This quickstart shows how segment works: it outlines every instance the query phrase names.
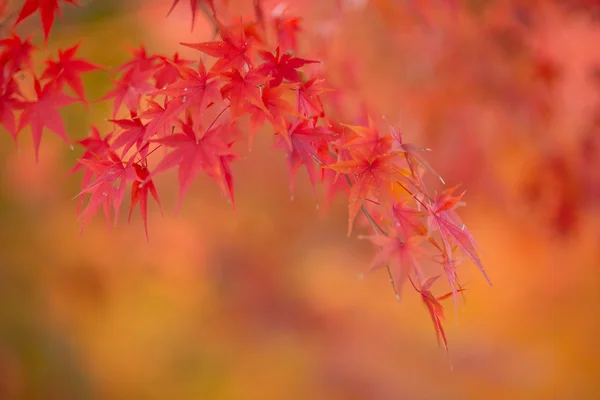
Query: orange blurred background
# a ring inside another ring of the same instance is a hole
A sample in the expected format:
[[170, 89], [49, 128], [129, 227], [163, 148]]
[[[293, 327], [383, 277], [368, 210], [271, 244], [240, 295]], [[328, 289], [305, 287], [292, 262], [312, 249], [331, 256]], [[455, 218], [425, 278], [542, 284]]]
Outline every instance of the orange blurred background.
[[[444, 2], [342, 1], [343, 13], [336, 12], [336, 2], [295, 0], [289, 10], [304, 17], [303, 57], [323, 57], [329, 80], [392, 121], [401, 120], [407, 140], [434, 149], [426, 157], [449, 185], [463, 184], [468, 207], [460, 211], [482, 250], [484, 263], [494, 285], [490, 287], [472, 264], [462, 266], [467, 302], [456, 316], [449, 301], [446, 308], [450, 359], [437, 344], [429, 315], [412, 290], [398, 304], [383, 270], [359, 280], [375, 251], [366, 241], [346, 237], [347, 205], [340, 197], [328, 208], [317, 207], [304, 172], [299, 173], [295, 198], [290, 200], [284, 154], [274, 149], [269, 132], [259, 135], [251, 153], [240, 148], [245, 158], [233, 164], [237, 201], [235, 213], [209, 178], [198, 178], [176, 215], [176, 175], [173, 171], [156, 179], [166, 215], [150, 205], [148, 244], [137, 211], [129, 225], [122, 210], [120, 224], [109, 228], [99, 215], [80, 237], [74, 195], [78, 192], [81, 176], [67, 176], [81, 149], [72, 152], [53, 134], [45, 134], [37, 166], [28, 131], [20, 134], [18, 151], [5, 131], [0, 137], [0, 399], [196, 399], [599, 399], [600, 350], [595, 341], [600, 334], [600, 223], [596, 188], [600, 183], [600, 157], [589, 156], [599, 132], [600, 25], [584, 13], [567, 12], [554, 2], [505, 0]], [[176, 43], [211, 40], [211, 25], [199, 14], [193, 33], [187, 1], [165, 19], [171, 1], [87, 2], [81, 9], [66, 7], [52, 34], [47, 54], [82, 41], [78, 55], [111, 68], [126, 60], [128, 49], [144, 44], [148, 51], [196, 58], [199, 54]], [[73, 140], [87, 136], [90, 122], [108, 132], [111, 103], [93, 103], [88, 110], [77, 104], [65, 109], [65, 125]], [[84, 75], [88, 99], [100, 99], [110, 88], [106, 72]], [[229, 0], [228, 9], [241, 13], [251, 10], [251, 2]], [[20, 29], [38, 29], [37, 15]]]

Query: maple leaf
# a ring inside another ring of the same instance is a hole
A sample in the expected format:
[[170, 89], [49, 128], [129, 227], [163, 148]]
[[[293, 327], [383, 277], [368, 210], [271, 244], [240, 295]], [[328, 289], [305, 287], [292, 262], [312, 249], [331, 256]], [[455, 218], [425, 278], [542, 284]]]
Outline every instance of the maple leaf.
[[246, 38], [242, 23], [240, 22], [239, 26], [231, 30], [224, 25], [217, 21], [220, 35], [223, 40], [217, 41], [197, 43], [180, 43], [180, 44], [200, 51], [210, 56], [218, 58], [218, 59], [211, 69], [211, 73], [216, 74], [221, 72], [228, 71], [233, 68], [240, 70], [244, 70], [245, 66], [252, 67], [252, 62], [250, 57], [250, 53], [252, 46], [252, 38]]
[[297, 34], [301, 31], [300, 24], [302, 18], [296, 17], [290, 17], [276, 16], [273, 20], [277, 34], [278, 43], [283, 49], [288, 50], [297, 51]]
[[421, 235], [425, 235], [427, 232], [426, 228], [420, 220], [422, 217], [427, 216], [425, 212], [409, 207], [406, 200], [404, 200], [393, 205], [391, 213], [392, 213], [392, 218], [394, 222], [400, 229], [404, 237], [409, 237], [414, 234]]
[[347, 139], [343, 147], [347, 149], [353, 156], [353, 158], [368, 158], [389, 152], [392, 148], [392, 138], [389, 136], [381, 136], [373, 120], [369, 114], [368, 119], [369, 126], [348, 125], [344, 124], [342, 125], [352, 130], [356, 135]]
[[163, 56], [158, 56], [159, 63], [156, 67], [156, 71], [153, 76], [155, 80], [155, 86], [160, 89], [164, 88], [168, 85], [176, 81], [180, 76], [179, 70], [176, 66], [184, 67], [188, 65], [192, 64], [192, 61], [180, 58], [178, 53], [175, 53], [172, 59], [169, 59]]
[[82, 59], [74, 59], [75, 54], [80, 44], [76, 45], [66, 50], [59, 50], [59, 57], [58, 61], [46, 60], [47, 67], [42, 75], [41, 79], [52, 79], [57, 85], [60, 90], [64, 83], [68, 84], [84, 103], [86, 103], [83, 84], [79, 74], [94, 71], [102, 68]]
[[172, 98], [166, 106], [163, 113], [157, 113], [155, 118], [148, 122], [147, 131], [150, 135], [154, 133], [158, 127], [167, 125], [182, 112], [187, 108], [191, 108], [194, 114], [200, 114], [204, 107], [214, 99], [218, 97], [216, 82], [209, 80], [204, 64], [200, 61], [197, 72], [190, 68], [180, 66], [173, 64], [178, 70], [180, 74], [180, 79], [172, 83], [165, 88], [150, 94], [153, 95], [162, 94]]
[[413, 271], [420, 277], [424, 276], [415, 257], [423, 251], [418, 247], [425, 239], [421, 236], [413, 236], [405, 240], [393, 229], [388, 236], [383, 235], [379, 236], [362, 236], [361, 238], [368, 239], [381, 249], [370, 264], [369, 272], [385, 267], [390, 264], [390, 272], [393, 278], [397, 295], [399, 301], [402, 289], [406, 280]]
[[[77, 142], [77, 143], [85, 148], [84, 154], [78, 159], [76, 164], [70, 171], [70, 173], [74, 173], [84, 168], [86, 161], [94, 160], [99, 158], [103, 158], [107, 157], [110, 149], [110, 141], [112, 138], [112, 133], [110, 133], [103, 139], [98, 129], [94, 126], [92, 126], [88, 137]], [[82, 180], [82, 187], [86, 187], [92, 180], [95, 174], [93, 170], [88, 168], [85, 168]], [[78, 204], [77, 212], [79, 212], [83, 203], [83, 197], [80, 197]]]
[[83, 160], [90, 160], [99, 157], [105, 157], [108, 153], [110, 149], [110, 141], [112, 138], [112, 133], [109, 134], [103, 139], [98, 129], [94, 126], [92, 126], [88, 137], [77, 142], [77, 143], [85, 148], [84, 154], [80, 158], [71, 171], [73, 173], [83, 168], [83, 164], [78, 161]]
[[108, 120], [113, 122], [122, 129], [118, 136], [111, 145], [111, 150], [116, 150], [123, 147], [121, 158], [125, 156], [125, 155], [133, 145], [136, 145], [137, 150], [143, 159], [147, 153], [148, 149], [147, 143], [143, 142], [146, 135], [146, 126], [137, 115], [135, 112], [131, 112], [131, 119]]
[[32, 63], [31, 60], [31, 52], [36, 49], [31, 43], [31, 37], [29, 37], [23, 41], [19, 36], [12, 32], [12, 37], [0, 40], [0, 46], [4, 46], [4, 49], [0, 55], [0, 67], [4, 68], [7, 65], [9, 65], [8, 71], [6, 71], [9, 75], [13, 75], [17, 72], [23, 69], [23, 67], [27, 68], [31, 68]]
[[11, 76], [5, 83], [5, 76], [0, 74], [0, 124], [2, 124], [9, 133], [15, 142], [17, 144], [17, 133], [14, 112], [22, 107], [22, 103], [14, 97], [19, 93], [17, 84]]
[[482, 273], [489, 284], [491, 285], [491, 281], [488, 276], [479, 257], [475, 241], [467, 228], [454, 211], [454, 208], [464, 204], [461, 200], [465, 192], [458, 196], [451, 195], [456, 188], [456, 186], [445, 191], [437, 197], [433, 205], [429, 205], [422, 203], [429, 212], [429, 223], [430, 231], [432, 226], [439, 231], [447, 254], [451, 254], [453, 242], [464, 254], [472, 260]]
[[113, 118], [115, 118], [123, 102], [129, 110], [137, 112], [141, 96], [155, 90], [154, 86], [148, 82], [153, 72], [152, 70], [142, 70], [139, 68], [133, 68], [135, 69], [128, 70], [121, 79], [113, 82], [116, 87], [108, 92], [100, 101], [108, 100], [114, 98], [113, 113]]
[[108, 223], [110, 220], [110, 206], [113, 205], [114, 215], [114, 223], [116, 224], [119, 212], [124, 196], [127, 181], [136, 179], [136, 174], [133, 166], [133, 155], [127, 162], [123, 162], [115, 152], [108, 151], [105, 158], [98, 156], [93, 158], [80, 160], [80, 162], [96, 176], [95, 180], [84, 187], [76, 197], [82, 196], [84, 194], [90, 194], [90, 196], [87, 207], [80, 213], [79, 218], [82, 222], [81, 232], [102, 206]]
[[[146, 126], [147, 139], [151, 138], [155, 134], [162, 138], [167, 136], [170, 129], [170, 123], [172, 118], [164, 118], [164, 114], [166, 111], [166, 107], [168, 103], [167, 97], [165, 97], [163, 106], [153, 100], [148, 100], [147, 107], [138, 117], [142, 119], [149, 119], [150, 121]], [[147, 128], [152, 124], [152, 132]]]
[[136, 49], [133, 49], [130, 51], [132, 55], [132, 59], [124, 63], [115, 69], [118, 71], [127, 72], [136, 69], [143, 71], [152, 70], [156, 68], [156, 61], [160, 60], [160, 56], [152, 55], [148, 55], [147, 51], [143, 45], [140, 45], [140, 47]]
[[270, 80], [272, 86], [277, 86], [285, 79], [291, 82], [300, 82], [300, 76], [297, 70], [299, 68], [306, 64], [313, 63], [321, 63], [319, 61], [297, 58], [288, 53], [280, 54], [280, 47], [278, 46], [275, 51], [275, 54], [263, 50], [259, 51], [259, 56], [266, 61], [257, 68], [259, 72], [266, 76], [269, 75], [273, 78]]
[[49, 83], [42, 88], [39, 81], [35, 78], [34, 85], [35, 91], [37, 95], [37, 100], [23, 103], [23, 111], [20, 117], [19, 124], [17, 131], [19, 132], [26, 126], [30, 124], [34, 143], [36, 163], [38, 161], [39, 151], [43, 129], [45, 127], [49, 129], [55, 133], [71, 146], [71, 143], [66, 135], [62, 119], [57, 109], [70, 104], [78, 100], [78, 99], [66, 95], [58, 91], [55, 86]]
[[395, 129], [392, 125], [388, 123], [389, 128], [391, 135], [394, 139], [394, 144], [393, 146], [394, 150], [399, 150], [404, 151], [406, 159], [414, 174], [414, 166], [417, 165], [421, 166], [444, 184], [445, 184], [443, 179], [430, 165], [419, 152], [430, 151], [430, 149], [428, 148], [419, 147], [413, 144], [403, 142], [402, 133], [400, 129]]
[[259, 86], [265, 84], [265, 78], [255, 69], [249, 70], [243, 77], [237, 69], [234, 69], [230, 72], [225, 72], [220, 75], [228, 79], [227, 83], [221, 87], [220, 91], [223, 98], [229, 99], [231, 107], [232, 118], [235, 119], [241, 116], [245, 110], [247, 110], [246, 104], [250, 103], [268, 113], [262, 100]]
[[[22, 21], [30, 16], [39, 9], [43, 27], [45, 43], [47, 41], [57, 12], [60, 16], [60, 10], [59, 3], [61, 0], [25, 0], [25, 2], [14, 25], [15, 27]], [[77, 0], [62, 0], [65, 3], [72, 4], [79, 7]]]
[[267, 120], [271, 123], [276, 133], [279, 133], [286, 141], [290, 149], [292, 145], [288, 133], [285, 116], [298, 116], [294, 109], [283, 97], [284, 93], [295, 88], [296, 84], [288, 84], [282, 85], [272, 88], [269, 81], [262, 88], [261, 98], [262, 100], [262, 105], [256, 105], [250, 102], [246, 103], [246, 111], [250, 113], [251, 130], [249, 139], [250, 145], [257, 130]]
[[321, 160], [328, 152], [328, 147], [326, 139], [327, 131], [315, 126], [313, 121], [301, 119], [297, 119], [286, 123], [287, 127], [287, 135], [291, 144], [291, 148], [288, 144], [283, 135], [279, 135], [279, 140], [277, 147], [285, 149], [290, 179], [290, 193], [294, 196], [294, 183], [296, 175], [302, 164], [306, 168], [315, 198], [317, 197], [316, 188], [317, 178], [317, 174], [314, 167], [315, 160]]
[[436, 297], [433, 295], [430, 289], [433, 284], [440, 276], [439, 275], [428, 279], [419, 289], [415, 288], [421, 295], [421, 298], [428, 310], [432, 320], [439, 345], [443, 344], [447, 352], [448, 350], [448, 344], [442, 322], [444, 319], [444, 309], [440, 302], [452, 295], [452, 292], [446, 294], [442, 296]]
[[376, 199], [385, 199], [385, 195], [392, 189], [392, 183], [398, 181], [407, 181], [407, 173], [398, 166], [399, 157], [397, 152], [391, 152], [366, 158], [362, 152], [358, 152], [353, 155], [359, 158], [346, 161], [342, 161], [328, 165], [326, 167], [343, 174], [354, 174], [356, 177], [356, 181], [352, 186], [349, 196], [349, 216], [348, 237], [351, 234], [353, 223], [362, 205], [363, 200], [367, 199], [371, 194]]
[[324, 117], [325, 114], [322, 102], [319, 96], [323, 93], [330, 90], [321, 86], [324, 81], [324, 79], [313, 78], [303, 83], [297, 88], [297, 110], [299, 113], [308, 117], [315, 116]]
[[149, 240], [147, 221], [148, 192], [150, 192], [162, 211], [162, 207], [157, 190], [153, 182], [150, 178], [149, 172], [147, 168], [138, 164], [132, 164], [138, 178], [132, 183], [131, 192], [131, 204], [128, 219], [129, 222], [135, 207], [139, 202], [140, 211], [145, 229], [146, 239]]
[[219, 184], [223, 192], [227, 193], [229, 191], [222, 165], [222, 157], [234, 155], [230, 147], [223, 139], [223, 130], [228, 129], [221, 125], [209, 128], [202, 136], [198, 136], [192, 127], [193, 123], [189, 121], [181, 125], [183, 131], [167, 137], [153, 141], [173, 149], [159, 163], [151, 175], [154, 176], [168, 169], [178, 166], [179, 193], [178, 208], [181, 203], [183, 196], [187, 191], [196, 175], [202, 170]]
[[[207, 4], [213, 15], [214, 17], [216, 14], [216, 12], [214, 4], [214, 0], [190, 0], [190, 5], [192, 16], [192, 23], [191, 27], [193, 31], [195, 23], [196, 11], [198, 7], [199, 1], [201, 1], [206, 4]], [[180, 0], [173, 0], [172, 6], [167, 14], [167, 16], [169, 16]]]

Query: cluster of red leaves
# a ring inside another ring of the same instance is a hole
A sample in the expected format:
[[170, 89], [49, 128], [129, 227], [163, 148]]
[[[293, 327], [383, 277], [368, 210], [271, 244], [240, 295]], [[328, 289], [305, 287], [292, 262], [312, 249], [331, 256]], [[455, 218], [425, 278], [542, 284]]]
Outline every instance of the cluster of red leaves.
[[[131, 204], [129, 215], [138, 204], [147, 234], [147, 212], [149, 194], [160, 205], [160, 198], [152, 179], [164, 171], [178, 168], [179, 203], [196, 177], [202, 173], [214, 180], [224, 195], [234, 204], [234, 179], [230, 165], [239, 158], [235, 145], [245, 141], [249, 147], [256, 132], [272, 132], [276, 147], [285, 151], [292, 185], [299, 169], [305, 167], [313, 188], [323, 183], [328, 199], [340, 193], [348, 198], [349, 208], [348, 236], [352, 233], [355, 220], [361, 214], [370, 224], [375, 236], [368, 236], [379, 249], [371, 268], [388, 268], [397, 297], [407, 278], [420, 294], [431, 315], [439, 339], [448, 347], [442, 326], [443, 312], [440, 300], [463, 290], [458, 279], [459, 251], [484, 271], [473, 238], [456, 213], [464, 194], [454, 195], [455, 188], [433, 195], [426, 189], [424, 177], [428, 172], [439, 178], [421, 155], [423, 149], [404, 141], [400, 131], [389, 125], [385, 132], [369, 117], [367, 126], [347, 124], [334, 120], [324, 107], [323, 96], [329, 90], [321, 74], [319, 61], [295, 56], [300, 20], [265, 8], [260, 1], [254, 1], [255, 17], [253, 21], [226, 23], [219, 18], [212, 1], [205, 1], [221, 38], [213, 41], [181, 44], [199, 51], [196, 61], [147, 53], [142, 46], [133, 52], [131, 59], [117, 68], [113, 89], [100, 100], [113, 100], [112, 120], [116, 130], [104, 135], [92, 127], [90, 136], [78, 143], [85, 149], [73, 171], [83, 170], [82, 189], [79, 196], [88, 200], [80, 215], [84, 227], [101, 208], [108, 219], [117, 219], [126, 191], [130, 186]], [[2, 70], [2, 124], [14, 138], [27, 124], [31, 125], [37, 154], [44, 126], [68, 141], [57, 108], [75, 101], [86, 102], [79, 74], [99, 68], [87, 61], [75, 58], [77, 46], [58, 53], [58, 61], [49, 60], [45, 71], [39, 78], [31, 73], [31, 43], [14, 34], [0, 42], [4, 49], [0, 57]], [[39, 8], [47, 40], [59, 0], [28, 0], [19, 14], [16, 24]], [[35, 99], [29, 101], [14, 79], [22, 71], [29, 73], [35, 89]], [[452, 291], [441, 297], [432, 296], [431, 287], [440, 275], [445, 275]], [[424, 264], [439, 265], [440, 274], [429, 278], [422, 268]], [[63, 91], [68, 85], [78, 97], [67, 96]], [[14, 121], [14, 112], [21, 113], [18, 127]], [[199, 2], [192, 0], [193, 14]], [[277, 38], [269, 45], [265, 37]], [[119, 117], [125, 108], [129, 115]]]

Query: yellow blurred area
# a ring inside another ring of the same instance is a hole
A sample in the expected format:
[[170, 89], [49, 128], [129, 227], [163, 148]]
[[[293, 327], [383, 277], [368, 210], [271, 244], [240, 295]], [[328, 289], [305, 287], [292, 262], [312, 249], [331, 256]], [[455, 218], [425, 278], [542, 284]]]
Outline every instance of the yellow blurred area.
[[[451, 186], [462, 182], [468, 207], [459, 212], [483, 251], [482, 259], [494, 286], [490, 288], [473, 264], [462, 265], [461, 277], [466, 287], [466, 303], [455, 316], [451, 301], [445, 302], [449, 357], [437, 343], [429, 315], [415, 292], [407, 286], [398, 304], [384, 270], [360, 278], [375, 252], [367, 241], [347, 236], [347, 204], [340, 197], [327, 209], [317, 208], [305, 172], [299, 172], [294, 201], [290, 200], [288, 175], [283, 152], [272, 149], [271, 132], [261, 131], [251, 152], [240, 146], [244, 158], [233, 165], [236, 193], [235, 212], [207, 177], [196, 179], [178, 214], [173, 212], [177, 199], [176, 171], [156, 178], [165, 216], [151, 203], [149, 217], [150, 242], [146, 242], [138, 210], [127, 225], [128, 202], [124, 204], [118, 225], [108, 228], [101, 214], [79, 235], [76, 195], [81, 175], [66, 176], [77, 156], [53, 134], [45, 132], [37, 166], [28, 130], [20, 134], [18, 151], [3, 130], [0, 139], [0, 399], [580, 399], [600, 398], [600, 351], [595, 341], [600, 334], [600, 223], [594, 210], [577, 208], [578, 228], [563, 236], [555, 233], [547, 209], [529, 205], [520, 194], [526, 173], [549, 148], [561, 148], [568, 155], [596, 96], [582, 69], [599, 62], [600, 29], [584, 18], [565, 14], [552, 6], [540, 7], [541, 28], [527, 40], [562, 66], [559, 88], [550, 92], [531, 81], [525, 56], [504, 55], [483, 39], [482, 30], [505, 28], [508, 12], [504, 1], [483, 17], [460, 12], [454, 18], [436, 8], [424, 19], [391, 1], [377, 1], [346, 12], [331, 35], [327, 73], [335, 84], [343, 84], [348, 58], [357, 72], [353, 89], [393, 122], [400, 115], [407, 140], [434, 149], [425, 156]], [[82, 41], [79, 55], [99, 64], [114, 67], [126, 59], [126, 50], [144, 43], [150, 52], [199, 56], [176, 43], [210, 40], [211, 26], [199, 15], [194, 33], [189, 31], [188, 3], [184, 1], [165, 19], [171, 1], [156, 1], [84, 23], [58, 26], [51, 36], [49, 52]], [[112, 103], [96, 103], [87, 112], [82, 105], [73, 105], [64, 113], [70, 138], [83, 139], [91, 122], [106, 132]], [[317, 37], [330, 4], [301, 7], [310, 36]], [[99, 99], [109, 88], [105, 73], [96, 72], [84, 78], [89, 99]], [[544, 119], [526, 107], [533, 104], [549, 104], [553, 119]], [[523, 101], [524, 106], [505, 107], [511, 101]], [[305, 46], [310, 59], [311, 41]]]

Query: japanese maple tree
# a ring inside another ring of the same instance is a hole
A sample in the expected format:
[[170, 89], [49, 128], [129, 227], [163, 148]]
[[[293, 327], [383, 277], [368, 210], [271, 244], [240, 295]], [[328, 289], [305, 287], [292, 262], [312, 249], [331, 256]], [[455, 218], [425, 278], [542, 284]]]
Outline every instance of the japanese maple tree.
[[[425, 185], [427, 174], [444, 182], [427, 162], [423, 154], [427, 149], [405, 142], [399, 130], [367, 112], [362, 120], [339, 120], [338, 104], [327, 95], [344, 96], [344, 91], [328, 84], [324, 72], [326, 67], [313, 55], [298, 55], [297, 41], [302, 32], [302, 20], [258, 0], [253, 1], [254, 16], [228, 20], [220, 12], [228, 3], [203, 0], [190, 0], [193, 25], [199, 8], [211, 19], [219, 36], [205, 41], [180, 44], [198, 51], [196, 59], [183, 59], [178, 55], [148, 54], [143, 45], [131, 53], [131, 59], [114, 69], [113, 88], [99, 100], [112, 102], [112, 114], [105, 116], [114, 123], [115, 131], [101, 132], [93, 126], [89, 137], [76, 143], [85, 150], [71, 172], [83, 171], [82, 187], [77, 197], [84, 203], [80, 211], [82, 229], [101, 209], [108, 220], [117, 220], [126, 192], [131, 196], [129, 218], [138, 207], [148, 238], [147, 214], [150, 197], [162, 208], [158, 189], [153, 180], [157, 175], [171, 169], [178, 170], [179, 204], [199, 173], [209, 176], [233, 205], [235, 181], [230, 165], [240, 159], [240, 142], [250, 147], [258, 131], [272, 134], [275, 146], [287, 155], [291, 192], [298, 170], [305, 168], [317, 198], [317, 185], [324, 185], [326, 204], [337, 194], [348, 199], [348, 235], [360, 228], [378, 249], [370, 269], [387, 268], [397, 299], [407, 280], [418, 293], [431, 316], [437, 336], [447, 349], [447, 341], [442, 327], [443, 311], [441, 300], [464, 290], [459, 279], [458, 267], [465, 258], [471, 259], [487, 278], [474, 239], [456, 213], [465, 192], [455, 196], [455, 187], [436, 194]], [[15, 140], [26, 126], [30, 126], [37, 156], [44, 131], [52, 131], [70, 144], [58, 109], [74, 102], [88, 103], [80, 75], [103, 68], [75, 55], [80, 45], [75, 43], [47, 60], [42, 75], [36, 75], [31, 56], [36, 50], [30, 39], [11, 32], [1, 39], [0, 68], [0, 123]], [[78, 6], [75, 0], [26, 0], [20, 10], [3, 9], [4, 16], [16, 15], [15, 26], [39, 10], [44, 43], [49, 39], [53, 23], [62, 6]], [[443, 274], [452, 290], [449, 295], [433, 296], [433, 284]], [[440, 273], [428, 277], [424, 265], [434, 266]], [[180, 0], [174, 0], [164, 13], [169, 14]], [[249, 119], [249, 127], [242, 122]]]

